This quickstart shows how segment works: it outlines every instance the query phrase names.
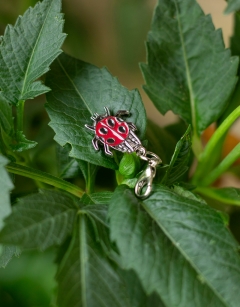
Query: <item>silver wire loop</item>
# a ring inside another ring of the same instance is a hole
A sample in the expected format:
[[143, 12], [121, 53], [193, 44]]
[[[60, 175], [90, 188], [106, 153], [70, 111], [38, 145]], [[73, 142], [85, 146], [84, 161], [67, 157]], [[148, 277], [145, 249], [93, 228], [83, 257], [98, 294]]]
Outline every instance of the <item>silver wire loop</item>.
[[[139, 177], [135, 187], [135, 192], [136, 196], [142, 199], [143, 199], [147, 198], [150, 194], [152, 189], [152, 183], [154, 178], [156, 174], [156, 168], [160, 163], [161, 165], [162, 161], [155, 153], [148, 151], [141, 145], [135, 149], [136, 154], [143, 160], [148, 162], [148, 164], [144, 171], [143, 171]], [[145, 186], [146, 188], [145, 192], [142, 191]]]

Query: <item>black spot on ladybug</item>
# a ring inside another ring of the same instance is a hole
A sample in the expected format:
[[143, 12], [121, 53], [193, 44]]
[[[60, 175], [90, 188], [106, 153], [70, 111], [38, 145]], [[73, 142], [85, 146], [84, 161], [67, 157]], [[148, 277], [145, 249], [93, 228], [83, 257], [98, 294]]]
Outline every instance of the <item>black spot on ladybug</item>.
[[114, 127], [115, 125], [115, 121], [111, 118], [107, 120], [107, 122], [110, 127]]
[[100, 133], [103, 134], [107, 134], [108, 133], [108, 129], [104, 127], [103, 127], [99, 129]]
[[119, 132], [122, 133], [126, 133], [126, 128], [124, 126], [120, 126], [118, 129]]
[[112, 138], [108, 138], [107, 141], [107, 143], [112, 144], [116, 141]]

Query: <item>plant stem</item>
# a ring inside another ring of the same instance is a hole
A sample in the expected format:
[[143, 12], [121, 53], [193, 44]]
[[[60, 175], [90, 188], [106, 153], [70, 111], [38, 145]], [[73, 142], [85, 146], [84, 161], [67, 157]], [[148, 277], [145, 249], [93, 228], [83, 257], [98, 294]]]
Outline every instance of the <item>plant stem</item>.
[[25, 101], [24, 100], [20, 100], [17, 105], [17, 130], [22, 131], [23, 131], [23, 123], [24, 111], [24, 107]]
[[193, 183], [198, 185], [205, 176], [207, 176], [212, 169], [212, 165], [211, 164], [215, 155], [215, 151], [219, 144], [222, 140], [223, 136], [224, 137], [231, 126], [240, 115], [240, 106], [239, 106], [228, 116], [218, 128], [212, 136], [201, 155], [200, 154], [200, 159], [195, 173], [193, 179], [192, 178]]
[[203, 150], [201, 140], [199, 136], [195, 133], [194, 132], [192, 139], [192, 147], [195, 157], [196, 155], [197, 160], [199, 160]]
[[34, 180], [42, 182], [63, 190], [68, 192], [78, 197], [82, 197], [84, 193], [84, 191], [78, 187], [57, 177], [53, 176], [49, 174], [29, 167], [24, 166], [14, 163], [9, 163], [6, 168], [9, 172], [22, 176], [30, 178]]
[[207, 186], [211, 184], [225, 172], [240, 156], [240, 142], [239, 144], [235, 146], [233, 150], [224, 158], [220, 164], [201, 181], [201, 186]]
[[194, 192], [199, 193], [202, 195], [207, 196], [205, 197], [211, 198], [225, 204], [230, 205], [236, 205], [240, 206], [240, 200], [238, 200], [233, 198], [227, 197], [225, 198], [216, 192], [218, 192], [218, 189], [210, 187], [196, 187], [198, 188], [194, 189]]
[[86, 186], [86, 190], [88, 194], [90, 194], [94, 192], [95, 178], [96, 175], [92, 174], [91, 169], [91, 164], [89, 163], [87, 163], [87, 173], [88, 171]]

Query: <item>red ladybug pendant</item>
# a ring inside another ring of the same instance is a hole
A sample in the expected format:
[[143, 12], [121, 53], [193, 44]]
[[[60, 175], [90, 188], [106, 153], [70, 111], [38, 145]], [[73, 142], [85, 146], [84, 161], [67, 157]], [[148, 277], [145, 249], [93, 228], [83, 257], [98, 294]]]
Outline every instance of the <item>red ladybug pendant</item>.
[[92, 143], [95, 150], [99, 150], [99, 143], [103, 144], [105, 153], [112, 156], [113, 155], [110, 148], [123, 152], [130, 153], [135, 152], [139, 157], [141, 159], [147, 162], [147, 167], [141, 174], [135, 186], [135, 192], [136, 196], [143, 199], [149, 196], [151, 192], [153, 178], [155, 177], [156, 171], [157, 166], [162, 163], [161, 159], [154, 153], [146, 150], [146, 148], [142, 146], [141, 142], [138, 138], [134, 133], [137, 129], [133, 123], [127, 122], [122, 119], [123, 116], [128, 116], [130, 115], [129, 111], [123, 110], [118, 111], [115, 116], [111, 116], [108, 108], [104, 106], [105, 114], [101, 115], [96, 113], [90, 118], [94, 121], [93, 126], [85, 125], [85, 127], [95, 133]]
[[95, 150], [99, 150], [99, 142], [103, 144], [104, 146], [105, 153], [112, 156], [113, 155], [109, 148], [110, 147], [122, 152], [128, 152], [130, 153], [136, 151], [136, 149], [141, 143], [140, 141], [134, 133], [137, 129], [133, 123], [125, 122], [121, 117], [125, 116], [129, 116], [129, 112], [125, 110], [119, 110], [115, 116], [111, 116], [108, 108], [104, 107], [106, 113], [102, 115], [95, 113], [91, 118], [94, 122], [93, 126], [85, 125], [85, 127], [94, 132], [95, 132], [95, 136], [92, 141], [93, 146]]

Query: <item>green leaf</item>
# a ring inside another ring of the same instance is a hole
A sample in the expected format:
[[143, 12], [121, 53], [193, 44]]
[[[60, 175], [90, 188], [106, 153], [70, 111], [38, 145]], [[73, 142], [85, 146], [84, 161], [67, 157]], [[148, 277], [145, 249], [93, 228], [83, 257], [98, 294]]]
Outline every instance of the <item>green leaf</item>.
[[97, 307], [101, 306], [110, 307], [114, 306], [131, 307], [128, 301], [127, 292], [123, 281], [118, 272], [118, 268], [106, 255], [101, 245], [95, 237], [95, 226], [92, 221], [86, 214], [80, 214], [76, 223], [73, 236], [70, 244], [66, 253], [63, 257], [57, 273], [57, 280], [59, 284], [58, 295], [58, 306], [61, 307], [71, 306], [80, 307]]
[[[240, 56], [240, 13], [237, 11], [234, 15], [234, 31], [233, 35], [230, 40], [230, 47], [232, 55]], [[229, 103], [227, 107], [222, 115], [218, 121], [218, 125], [222, 123], [234, 109], [236, 109], [240, 104], [240, 81], [238, 80], [236, 87], [229, 100]], [[238, 75], [240, 75], [240, 68], [238, 68]]]
[[69, 156], [69, 150], [66, 148], [59, 145], [57, 145], [56, 148], [57, 161], [58, 167], [59, 177], [64, 179], [75, 178], [79, 173], [79, 166], [77, 161]]
[[221, 188], [220, 189], [209, 187], [197, 187], [196, 192], [197, 192], [205, 196], [209, 197], [218, 201], [225, 204], [230, 205], [235, 205], [240, 206], [240, 189], [231, 187]]
[[48, 190], [50, 191], [43, 191], [40, 193], [27, 196], [19, 200], [16, 206], [13, 207], [13, 212], [5, 221], [5, 225], [0, 234], [0, 242], [5, 244], [21, 246], [25, 248], [38, 248], [42, 250], [54, 245], [60, 245], [72, 231], [74, 222], [78, 208], [79, 208], [75, 197], [70, 197], [69, 195], [62, 192]]
[[28, 140], [27, 139], [23, 133], [22, 131], [17, 131], [16, 134], [15, 139], [17, 143], [16, 145], [11, 145], [12, 150], [15, 151], [21, 152], [27, 150], [28, 150], [35, 147], [38, 144], [34, 141]]
[[94, 190], [95, 180], [99, 167], [97, 165], [81, 160], [77, 160], [78, 165], [84, 177], [86, 184], [86, 192], [89, 193], [93, 193]]
[[240, 298], [239, 290], [237, 286], [240, 282], [240, 258], [238, 252], [238, 245], [225, 226], [221, 216], [214, 210], [201, 202], [182, 197], [162, 186], [156, 186], [151, 197], [142, 202], [136, 198], [132, 191], [123, 186], [119, 186], [113, 195], [109, 210], [111, 237], [116, 243], [122, 259], [123, 267], [127, 269], [132, 269], [136, 271], [147, 293], [157, 292], [167, 306], [190, 307], [200, 307], [204, 306], [219, 307], [238, 307]]
[[0, 268], [5, 268], [7, 265], [15, 255], [17, 258], [20, 254], [20, 250], [15, 246], [6, 246], [2, 245], [4, 246], [0, 246]]
[[149, 296], [145, 293], [141, 284], [135, 272], [131, 270], [132, 271], [123, 271], [123, 275], [129, 295], [130, 301], [130, 306], [133, 307], [165, 307], [165, 306], [156, 293], [153, 293], [153, 294]]
[[13, 123], [12, 110], [11, 105], [2, 97], [0, 97], [0, 126], [7, 135], [12, 134], [14, 125]]
[[195, 194], [192, 192], [180, 186], [176, 185], [174, 185], [173, 189], [175, 193], [185, 198], [187, 198], [197, 201], [206, 205], [207, 204], [206, 201], [201, 198], [200, 197], [199, 195]]
[[85, 204], [85, 205], [96, 204], [105, 204], [105, 205], [109, 204], [111, 198], [113, 193], [111, 192], [106, 192], [106, 191], [104, 192], [95, 193], [89, 194], [84, 194], [82, 198], [81, 197], [81, 202]]
[[163, 163], [169, 163], [171, 155], [172, 155], [177, 142], [176, 138], [175, 140], [175, 135], [170, 134], [166, 129], [159, 126], [152, 122], [152, 121], [148, 120], [148, 123], [146, 135], [146, 139], [148, 140], [148, 144], [147, 146], [148, 150], [153, 152], [155, 153], [162, 159]]
[[125, 88], [104, 68], [100, 69], [95, 66], [73, 58], [63, 53], [53, 64], [50, 71], [47, 75], [46, 84], [53, 90], [47, 94], [47, 101], [46, 108], [51, 120], [50, 125], [56, 133], [55, 139], [62, 147], [69, 143], [71, 146], [70, 156], [74, 158], [117, 170], [117, 165], [115, 161], [104, 153], [102, 148], [99, 153], [95, 151], [92, 145], [92, 141], [94, 134], [88, 131], [84, 125], [93, 123], [90, 118], [93, 113], [105, 114], [104, 105], [110, 109], [111, 114], [115, 114], [119, 110], [125, 109], [131, 112], [131, 116], [127, 120], [134, 123], [139, 130], [138, 136], [142, 138], [144, 134], [146, 125], [146, 114], [139, 92], [136, 90], [129, 91]]
[[168, 168], [162, 180], [162, 183], [166, 185], [170, 186], [183, 176], [185, 172], [189, 169], [188, 165], [191, 153], [191, 127], [189, 126], [187, 130], [180, 140], [178, 142], [176, 145], [175, 150], [172, 157]]
[[226, 10], [225, 8], [225, 13], [228, 14], [233, 12], [236, 11], [240, 10], [240, 0], [228, 0], [228, 4]]
[[14, 187], [9, 177], [9, 176], [4, 167], [7, 165], [8, 161], [4, 156], [0, 155], [0, 185], [1, 189], [0, 206], [0, 231], [3, 226], [3, 219], [11, 213], [11, 206], [9, 193], [13, 188]]
[[31, 99], [50, 90], [37, 79], [49, 70], [49, 66], [52, 62], [61, 52], [60, 49], [66, 35], [62, 33], [63, 21], [61, 12], [61, 0], [45, 0], [36, 4], [35, 8], [29, 8], [24, 15], [18, 18], [15, 26], [7, 26], [6, 30], [1, 42], [0, 49], [0, 64], [1, 68], [0, 75], [0, 80], [1, 96], [16, 106], [20, 100]]
[[146, 83], [144, 89], [160, 112], [164, 115], [169, 109], [182, 117], [187, 123], [192, 125], [194, 134], [197, 138], [212, 122], [216, 121], [227, 106], [227, 100], [233, 89], [237, 81], [236, 74], [238, 66], [238, 57], [231, 57], [229, 49], [225, 51], [221, 31], [215, 31], [210, 15], [205, 16], [201, 8], [195, 0], [159, 0], [155, 12], [151, 29], [147, 40], [148, 64], [142, 64], [141, 66]]

